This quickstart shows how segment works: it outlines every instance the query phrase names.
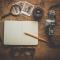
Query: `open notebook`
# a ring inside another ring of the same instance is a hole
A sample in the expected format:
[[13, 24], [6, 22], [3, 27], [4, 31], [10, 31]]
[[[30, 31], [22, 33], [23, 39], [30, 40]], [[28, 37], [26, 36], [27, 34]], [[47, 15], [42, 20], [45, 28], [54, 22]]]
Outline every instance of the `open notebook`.
[[30, 36], [24, 34], [24, 32], [33, 33], [31, 34], [38, 35], [38, 22], [36, 21], [5, 21], [4, 24], [4, 45], [37, 45], [38, 44], [38, 40]]

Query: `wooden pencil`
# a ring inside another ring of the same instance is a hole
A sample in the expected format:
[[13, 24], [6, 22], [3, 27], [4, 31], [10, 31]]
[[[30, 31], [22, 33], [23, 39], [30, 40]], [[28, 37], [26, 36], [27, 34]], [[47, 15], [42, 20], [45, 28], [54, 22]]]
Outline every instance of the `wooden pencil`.
[[24, 34], [32, 37], [39, 40], [39, 41], [47, 43], [49, 42], [44, 39], [40, 37], [40, 38], [37, 36], [32, 35], [31, 33], [27, 33], [25, 32]]

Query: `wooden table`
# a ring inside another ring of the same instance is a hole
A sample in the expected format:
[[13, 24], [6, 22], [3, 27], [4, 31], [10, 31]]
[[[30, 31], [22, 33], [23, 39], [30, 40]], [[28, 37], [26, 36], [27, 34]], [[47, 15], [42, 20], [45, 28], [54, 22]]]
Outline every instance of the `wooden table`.
[[[35, 52], [35, 56], [34, 56], [36, 60], [60, 60], [60, 48], [52, 48], [50, 47], [45, 43], [39, 41], [38, 47], [37, 45], [35, 49], [36, 51]], [[49, 6], [57, 2], [57, 3], [60, 2], [59, 0], [58, 1], [56, 0], [48, 0], [50, 1], [46, 0], [47, 1], [43, 0], [42, 1], [44, 2], [41, 3], [41, 0], [25, 0], [27, 1], [38, 6], [41, 6], [43, 8], [44, 12], [44, 16], [43, 16], [41, 20], [40, 18], [39, 27], [39, 37], [41, 37], [45, 39], [46, 41], [48, 39], [46, 35], [45, 34], [45, 22], [48, 11]], [[28, 17], [29, 16], [13, 16], [11, 15], [2, 20], [25, 20], [23, 21], [28, 20], [34, 20], [32, 16]], [[12, 48], [0, 48], [0, 53], [7, 57], [7, 60], [12, 60], [11, 56], [10, 58], [10, 53], [9, 53], [11, 49]], [[7, 13], [9, 12], [11, 5], [13, 3], [14, 3], [15, 1], [15, 0], [13, 1], [12, 2], [12, 3], [9, 4], [5, 4], [4, 6], [6, 7], [3, 7], [3, 12], [4, 13], [0, 14], [2, 16]], [[3, 41], [3, 22], [0, 22], [0, 35]], [[57, 37], [59, 40], [60, 40], [60, 38], [59, 38], [58, 37], [60, 37], [60, 34], [58, 33], [60, 33], [60, 30], [58, 29], [55, 31], [59, 31], [59, 32], [56, 33], [57, 35]], [[58, 14], [60, 10], [58, 11], [57, 12], [57, 20], [59, 20], [60, 20], [60, 19], [59, 19], [60, 15], [58, 15]], [[19, 56], [18, 59], [20, 59]], [[21, 60], [26, 60], [24, 59], [23, 59]], [[19, 0], [16, 0], [16, 1], [18, 1]], [[23, 46], [22, 45], [22, 47], [23, 47]]]

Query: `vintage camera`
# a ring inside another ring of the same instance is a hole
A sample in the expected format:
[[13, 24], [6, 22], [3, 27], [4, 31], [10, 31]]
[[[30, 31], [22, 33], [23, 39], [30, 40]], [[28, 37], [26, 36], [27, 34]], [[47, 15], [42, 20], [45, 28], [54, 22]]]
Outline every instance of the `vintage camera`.
[[48, 36], [53, 36], [55, 31], [56, 19], [56, 14], [55, 10], [50, 10], [48, 13], [48, 19], [46, 21], [46, 32]]
[[56, 22], [56, 12], [54, 10], [50, 10], [48, 13], [48, 19], [46, 21], [46, 32], [48, 39], [48, 45], [51, 47], [60, 47], [60, 45], [58, 41], [57, 42], [55, 34]]

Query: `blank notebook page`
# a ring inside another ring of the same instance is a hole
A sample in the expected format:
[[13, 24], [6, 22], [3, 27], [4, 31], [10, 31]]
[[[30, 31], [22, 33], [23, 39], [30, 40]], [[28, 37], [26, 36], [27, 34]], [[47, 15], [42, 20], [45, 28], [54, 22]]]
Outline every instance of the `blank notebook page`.
[[34, 35], [37, 35], [38, 37], [38, 22], [36, 21], [5, 21], [4, 24], [4, 45], [37, 45], [38, 43], [38, 39], [36, 39], [30, 36], [24, 34], [26, 31], [26, 33], [30, 33]]

